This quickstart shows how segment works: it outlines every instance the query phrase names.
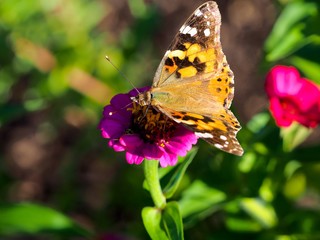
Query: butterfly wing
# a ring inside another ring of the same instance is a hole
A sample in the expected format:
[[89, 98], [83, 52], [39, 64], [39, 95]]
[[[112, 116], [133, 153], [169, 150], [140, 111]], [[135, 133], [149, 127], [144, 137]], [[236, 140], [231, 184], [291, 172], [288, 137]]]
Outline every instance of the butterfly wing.
[[229, 109], [234, 95], [234, 86], [233, 73], [228, 64], [220, 43], [220, 35], [221, 17], [216, 2], [209, 1], [197, 8], [180, 29], [163, 58], [157, 70], [151, 91], [153, 97], [151, 103], [154, 107], [168, 116], [177, 122], [183, 124], [211, 144], [220, 149], [236, 155], [242, 155], [243, 151], [236, 138], [236, 134], [241, 127], [239, 123]]
[[[182, 85], [197, 80], [201, 80], [202, 84], [206, 85], [210, 95], [208, 95], [213, 101], [222, 103], [225, 107], [229, 108], [233, 99], [234, 91], [234, 86], [233, 73], [229, 67], [222, 49], [220, 41], [220, 34], [221, 18], [217, 3], [210, 1], [200, 6], [187, 20], [182, 26], [164, 56], [156, 72], [153, 83], [153, 88], [160, 88], [163, 92], [165, 87], [169, 87], [177, 84]], [[228, 92], [224, 91], [228, 88]]]
[[178, 123], [183, 124], [187, 128], [194, 132], [197, 136], [202, 138], [209, 143], [217, 148], [226, 152], [240, 156], [243, 154], [243, 150], [240, 144], [236, 138], [236, 134], [241, 128], [240, 124], [231, 111], [226, 109], [221, 108], [219, 111], [216, 111], [208, 116], [188, 111], [184, 111], [180, 112], [167, 108], [160, 107], [159, 110], [171, 118]]

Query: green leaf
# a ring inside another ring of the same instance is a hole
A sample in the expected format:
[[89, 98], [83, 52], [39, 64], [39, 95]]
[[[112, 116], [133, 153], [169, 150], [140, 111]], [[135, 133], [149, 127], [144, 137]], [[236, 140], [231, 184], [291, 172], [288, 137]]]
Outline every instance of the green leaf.
[[247, 128], [254, 133], [258, 133], [259, 132], [264, 128], [265, 128], [268, 123], [269, 122], [271, 117], [270, 116], [269, 112], [262, 112], [253, 116], [249, 122], [247, 124]]
[[216, 204], [220, 203], [226, 199], [226, 195], [222, 192], [213, 188], [211, 188], [201, 181], [198, 180], [193, 182], [191, 186], [182, 193], [182, 198], [179, 202], [179, 204], [183, 218], [189, 217], [188, 220], [192, 221], [192, 218], [202, 218], [207, 216], [221, 207]]
[[66, 234], [74, 236], [89, 236], [89, 232], [77, 225], [70, 219], [62, 214], [53, 209], [46, 207], [34, 204], [28, 203], [21, 203], [17, 204], [10, 204], [0, 205], [0, 235], [9, 235], [21, 233], [29, 234], [46, 233], [56, 233]]
[[301, 173], [296, 173], [287, 180], [283, 187], [283, 193], [287, 198], [292, 199], [297, 199], [297, 198], [302, 196], [302, 195], [306, 190], [306, 178], [305, 174], [300, 172]]
[[305, 141], [307, 137], [311, 134], [313, 130], [305, 127], [295, 122], [293, 123], [292, 123], [290, 127], [285, 128], [281, 128], [281, 133], [280, 131], [281, 136], [283, 139], [283, 147], [284, 151], [289, 152], [291, 151], [300, 144], [304, 141]]
[[312, 61], [296, 56], [294, 56], [289, 59], [290, 64], [291, 63], [295, 66], [300, 70], [301, 70], [305, 77], [309, 78], [309, 79], [314, 81], [319, 84], [320, 84], [320, 78], [319, 74], [320, 64], [317, 62]]
[[275, 197], [273, 191], [273, 182], [271, 178], [266, 177], [263, 181], [260, 187], [259, 192], [260, 197], [264, 200], [264, 201], [269, 202], [273, 201], [274, 197]]
[[299, 2], [291, 2], [285, 6], [277, 20], [266, 42], [265, 46], [267, 50], [271, 50], [287, 35], [290, 30], [300, 23], [306, 18], [313, 15], [317, 15], [317, 8], [316, 4], [311, 3]]
[[302, 32], [306, 25], [304, 21], [306, 19], [317, 14], [317, 8], [316, 4], [311, 3], [299, 2], [293, 2], [286, 5], [281, 14], [277, 20], [265, 44], [265, 50], [267, 54], [266, 59], [269, 61], [275, 61], [286, 56], [291, 52], [295, 51], [303, 46], [307, 44], [312, 40], [310, 39], [306, 42], [306, 38]]
[[165, 208], [163, 214], [162, 221], [167, 234], [170, 240], [180, 240], [184, 239], [183, 229], [182, 218], [180, 213], [179, 206], [177, 202], [169, 202]]
[[174, 194], [179, 186], [180, 183], [188, 167], [194, 158], [197, 153], [198, 149], [199, 148], [193, 148], [187, 155], [182, 163], [181, 163], [173, 174], [170, 180], [163, 190], [163, 192], [167, 199], [171, 198]]
[[144, 207], [142, 211], [142, 217], [144, 225], [151, 239], [156, 240], [168, 240], [168, 238], [165, 233], [161, 228], [161, 210], [157, 208], [153, 207]]
[[251, 171], [254, 166], [256, 162], [257, 158], [256, 154], [252, 152], [246, 152], [243, 157], [242, 157], [238, 163], [238, 167], [239, 171], [244, 172], [242, 173], [247, 173]]
[[276, 225], [277, 223], [277, 218], [274, 210], [272, 206], [269, 204], [260, 199], [252, 198], [243, 198], [240, 203], [240, 205], [250, 216], [256, 220], [265, 228], [270, 228]]
[[310, 43], [301, 32], [303, 28], [302, 24], [300, 25], [299, 25], [287, 32], [286, 36], [273, 48], [267, 53], [266, 58], [267, 61], [272, 62], [286, 57], [300, 49], [306, 45]]
[[[193, 147], [188, 153], [185, 157], [179, 157], [178, 164], [174, 166], [170, 166], [163, 168], [159, 168], [159, 178], [160, 180], [164, 178], [166, 176], [170, 174], [175, 170], [175, 169], [180, 168], [180, 164], [184, 165], [185, 164], [186, 164], [185, 168], [187, 168], [189, 164], [190, 164], [194, 157], [193, 154], [195, 155], [197, 153], [198, 149], [199, 148]], [[149, 191], [149, 188], [147, 183], [144, 179], [143, 186], [143, 188]], [[168, 184], [167, 184], [165, 188], [169, 188]], [[176, 170], [177, 172], [180, 170]], [[176, 174], [175, 172], [173, 175]], [[170, 180], [172, 178], [171, 176]], [[188, 162], [189, 161], [191, 162]]]
[[227, 228], [233, 231], [246, 232], [256, 232], [261, 231], [262, 228], [260, 224], [253, 220], [244, 219], [231, 217], [227, 217], [226, 220], [226, 224]]

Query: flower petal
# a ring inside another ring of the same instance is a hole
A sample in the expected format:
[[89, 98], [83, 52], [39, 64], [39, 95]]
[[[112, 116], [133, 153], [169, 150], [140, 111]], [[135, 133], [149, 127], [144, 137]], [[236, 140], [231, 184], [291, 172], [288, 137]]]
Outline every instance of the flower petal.
[[318, 87], [312, 82], [306, 79], [302, 79], [303, 83], [303, 85], [299, 92], [298, 98], [299, 100], [299, 106], [301, 110], [305, 112], [312, 108], [315, 105], [319, 104], [320, 100], [320, 91]]
[[162, 157], [163, 156], [163, 152], [160, 148], [160, 147], [155, 144], [146, 144], [147, 146], [142, 150], [143, 154], [145, 157], [146, 158], [150, 160], [154, 159], [158, 159]]
[[103, 119], [100, 123], [100, 128], [102, 132], [102, 136], [105, 138], [118, 138], [124, 133], [125, 127], [125, 126], [120, 123], [122, 122], [111, 120], [113, 119]]
[[300, 90], [303, 84], [300, 79], [300, 75], [298, 71], [293, 67], [281, 66], [275, 66], [275, 67], [271, 69], [267, 76], [266, 83], [266, 90], [269, 96], [276, 96], [297, 95]]
[[286, 114], [281, 105], [279, 99], [275, 98], [272, 98], [270, 101], [270, 110], [278, 126], [287, 127], [291, 125], [294, 120], [294, 118], [290, 117], [292, 118], [288, 117], [291, 115]]
[[129, 94], [119, 94], [115, 95], [110, 101], [110, 104], [116, 109], [122, 109], [124, 105], [125, 106], [131, 103], [132, 102], [129, 96], [127, 95]]
[[126, 159], [129, 164], [137, 164], [137, 165], [141, 164], [144, 158], [140, 156], [130, 152], [126, 152]]
[[163, 154], [163, 156], [159, 159], [160, 163], [160, 166], [163, 167], [172, 166], [176, 165], [176, 164], [178, 160], [178, 156], [175, 154], [171, 154], [168, 152], [164, 151]]
[[126, 147], [126, 149], [130, 149], [130, 150], [134, 149], [138, 149], [143, 143], [143, 141], [139, 136], [138, 134], [128, 134], [121, 136], [119, 140], [122, 145]]
[[131, 97], [137, 96], [139, 93], [142, 93], [149, 90], [151, 88], [148, 86], [146, 87], [144, 87], [136, 89], [133, 89], [127, 94]]
[[113, 151], [119, 152], [124, 151], [126, 150], [124, 146], [119, 143], [119, 140], [111, 139], [108, 144], [110, 148], [111, 147], [115, 150]]
[[171, 153], [176, 153], [176, 155], [183, 156], [185, 156], [186, 152], [187, 152], [189, 147], [193, 145], [189, 144], [191, 145], [181, 143], [177, 141], [173, 141], [173, 139], [172, 139], [169, 144], [167, 144], [165, 148], [166, 150], [167, 151]]
[[320, 87], [313, 82], [307, 79], [301, 78], [297, 69], [293, 67], [281, 66], [276, 66], [271, 69], [266, 78], [265, 89], [270, 101], [270, 110], [278, 126], [286, 127], [291, 125], [292, 121], [296, 121], [307, 127], [314, 127], [320, 124]]

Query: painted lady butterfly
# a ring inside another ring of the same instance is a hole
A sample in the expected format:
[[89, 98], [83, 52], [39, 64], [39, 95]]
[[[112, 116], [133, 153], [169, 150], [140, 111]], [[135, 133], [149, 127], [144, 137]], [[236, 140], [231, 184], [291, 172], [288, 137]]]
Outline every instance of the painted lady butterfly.
[[195, 132], [195, 134], [214, 146], [229, 153], [241, 156], [243, 154], [243, 150], [236, 138], [237, 133], [241, 127], [237, 119], [229, 109], [234, 95], [234, 76], [227, 62], [226, 57], [223, 52], [220, 40], [220, 36], [221, 16], [217, 4], [213, 1], [209, 1], [198, 7], [182, 26], [164, 56], [156, 72], [151, 89], [132, 98], [132, 100], [143, 106], [150, 105], [178, 123]]

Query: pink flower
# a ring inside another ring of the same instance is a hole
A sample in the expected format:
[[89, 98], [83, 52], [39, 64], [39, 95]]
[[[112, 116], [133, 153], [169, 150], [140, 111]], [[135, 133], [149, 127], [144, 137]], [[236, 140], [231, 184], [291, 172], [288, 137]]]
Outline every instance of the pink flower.
[[265, 89], [270, 101], [270, 110], [278, 126], [285, 127], [290, 126], [293, 121], [295, 121], [307, 127], [316, 127], [320, 122], [320, 91], [319, 86], [307, 79], [301, 78], [297, 69], [293, 67], [281, 66], [279, 65], [272, 68], [267, 75], [265, 85]]
[[[150, 106], [140, 106], [129, 98], [138, 95], [135, 89], [126, 94], [118, 94], [112, 98], [109, 105], [105, 106], [103, 113], [103, 117], [100, 122], [99, 127], [104, 138], [110, 139], [108, 144], [116, 151], [126, 151], [126, 159], [129, 164], [139, 164], [145, 159], [154, 159], [159, 160], [162, 167], [171, 166], [176, 165], [178, 156], [184, 156], [198, 140], [194, 133], [158, 112]], [[148, 90], [148, 88], [142, 88], [138, 91], [142, 92]]]

